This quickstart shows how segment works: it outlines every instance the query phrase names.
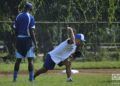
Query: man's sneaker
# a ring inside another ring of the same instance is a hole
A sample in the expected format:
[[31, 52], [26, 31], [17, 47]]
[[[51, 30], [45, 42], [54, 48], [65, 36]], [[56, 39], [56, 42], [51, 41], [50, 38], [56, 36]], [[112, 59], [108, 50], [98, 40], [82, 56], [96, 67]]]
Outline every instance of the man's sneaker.
[[13, 79], [13, 82], [16, 82], [16, 79]]
[[73, 81], [72, 78], [68, 78], [67, 81], [68, 82], [72, 82]]
[[30, 81], [31, 82], [32, 82], [36, 79], [33, 78], [28, 80]]

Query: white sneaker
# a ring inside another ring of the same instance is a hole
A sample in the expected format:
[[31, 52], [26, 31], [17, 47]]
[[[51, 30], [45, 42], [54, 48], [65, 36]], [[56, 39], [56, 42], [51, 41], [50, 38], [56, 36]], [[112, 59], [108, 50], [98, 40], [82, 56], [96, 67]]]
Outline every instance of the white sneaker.
[[67, 82], [72, 82], [73, 81], [71, 77], [67, 79]]

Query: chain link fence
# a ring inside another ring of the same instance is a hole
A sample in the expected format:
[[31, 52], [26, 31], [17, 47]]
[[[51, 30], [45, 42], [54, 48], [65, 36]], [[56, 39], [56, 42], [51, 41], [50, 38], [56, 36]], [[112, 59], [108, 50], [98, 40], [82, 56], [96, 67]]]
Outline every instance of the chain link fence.
[[[104, 60], [119, 60], [120, 56], [120, 22], [112, 22], [110, 26], [108, 23], [109, 22], [40, 22], [36, 21], [36, 28], [35, 33], [36, 31], [36, 36], [39, 48], [39, 53], [43, 53], [45, 54], [51, 50], [61, 42], [65, 40], [67, 37], [67, 32], [66, 27], [69, 26], [73, 27], [76, 31], [78, 33], [83, 33], [85, 36], [86, 41], [85, 44], [86, 44], [84, 50], [82, 50], [82, 55], [79, 57], [77, 58], [83, 61], [89, 61], [93, 60], [97, 61]], [[14, 37], [12, 27], [11, 29], [12, 22], [6, 21], [1, 21], [0, 24], [0, 41], [4, 42], [5, 45], [7, 49], [6, 49], [8, 53], [13, 54], [14, 54]]]
[[[37, 22], [37, 28], [39, 28], [37, 32], [41, 32], [41, 33], [38, 34], [42, 34], [41, 40], [39, 41], [40, 47], [41, 45], [44, 46], [39, 49], [43, 49], [40, 51], [46, 52], [47, 50], [47, 52], [54, 48], [54, 46], [58, 45], [61, 42], [67, 38], [67, 32], [66, 27], [69, 26], [73, 27], [76, 31], [78, 33], [83, 33], [85, 35], [86, 43], [85, 49], [83, 50], [83, 54], [79, 59], [85, 60], [89, 60], [89, 61], [93, 60], [97, 61], [104, 60], [119, 60], [120, 56], [120, 52], [119, 54], [120, 48], [120, 33], [119, 35], [120, 29], [120, 22], [113, 22], [112, 21], [111, 26], [107, 23], [109, 22]], [[48, 30], [46, 34], [43, 34], [42, 31], [45, 31], [43, 30]], [[51, 42], [51, 47], [49, 44], [50, 40]], [[48, 33], [49, 35], [50, 36], [46, 37]], [[43, 50], [47, 49], [46, 51]]]

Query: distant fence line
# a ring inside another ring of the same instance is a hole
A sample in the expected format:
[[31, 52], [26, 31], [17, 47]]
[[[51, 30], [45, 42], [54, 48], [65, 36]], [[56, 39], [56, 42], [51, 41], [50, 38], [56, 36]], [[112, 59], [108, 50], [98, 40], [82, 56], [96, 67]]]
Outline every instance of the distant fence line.
[[[58, 23], [63, 24], [79, 24], [88, 23], [88, 24], [92, 23], [90, 24], [95, 23], [102, 24], [107, 23], [105, 24], [110, 23], [106, 21], [104, 21], [100, 22], [102, 21], [92, 22], [87, 21], [89, 22], [85, 21], [79, 22], [65, 22], [59, 21], [61, 22], [57, 21], [56, 22], [44, 21], [35, 21], [35, 23], [48, 24], [60, 24]], [[0, 21], [0, 23], [13, 23], [15, 21]], [[120, 22], [110, 22], [112, 24], [120, 24]]]
[[[106, 49], [110, 49], [119, 48], [120, 50], [120, 43], [101, 43], [99, 44], [100, 48], [104, 49], [102, 48]], [[91, 45], [95, 45], [97, 43], [86, 43], [86, 45], [89, 49]]]
[[[54, 22], [48, 21], [35, 21], [36, 24], [108, 24], [109, 22], [105, 21], [99, 21], [93, 22], [95, 21], [92, 22], [90, 21], [86, 22], [88, 21], [74, 22], [68, 22], [58, 21]], [[99, 46], [103, 48], [111, 48], [115, 46], [118, 46], [116, 47], [120, 48], [120, 43], [99, 43]], [[12, 23], [15, 21], [0, 21], [0, 23]], [[95, 44], [97, 43], [86, 43], [87, 46], [90, 46]], [[120, 24], [120, 22], [118, 21], [116, 22], [110, 22], [111, 24]]]
[[[100, 45], [120, 45], [120, 43], [100, 43]], [[91, 45], [89, 44], [95, 44], [93, 43], [87, 43], [87, 44]]]

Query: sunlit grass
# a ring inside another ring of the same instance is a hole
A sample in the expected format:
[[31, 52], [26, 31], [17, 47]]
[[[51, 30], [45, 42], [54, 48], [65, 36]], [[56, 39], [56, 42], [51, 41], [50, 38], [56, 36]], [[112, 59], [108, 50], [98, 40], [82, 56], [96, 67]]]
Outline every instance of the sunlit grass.
[[[108, 68], [106, 69], [119, 68], [120, 68], [120, 62], [118, 61], [102, 61], [100, 62], [73, 62], [72, 64], [72, 68], [75, 69], [88, 69], [86, 68], [91, 69], [97, 69], [95, 68], [100, 69], [102, 69], [100, 68], [104, 69]], [[12, 72], [14, 68], [14, 63], [7, 64], [3, 63], [0, 63], [0, 73], [1, 71], [4, 72]], [[27, 71], [28, 66], [27, 68], [28, 65], [26, 61], [25, 63], [21, 63], [20, 67], [20, 71]], [[36, 70], [42, 67], [43, 63], [42, 61], [38, 61], [40, 62], [35, 62], [34, 65], [35, 70]], [[62, 66], [64, 67], [60, 67], [56, 66], [55, 69], [63, 69], [66, 67]]]
[[[7, 76], [3, 75], [5, 76], [0, 77], [0, 86], [113, 86], [114, 81], [111, 80], [111, 75], [93, 74], [77, 74], [73, 75], [73, 82], [66, 82], [66, 76], [65, 74], [55, 73], [46, 73], [48, 74], [43, 74], [38, 77], [37, 77], [35, 81], [31, 82], [28, 81], [28, 75], [19, 75], [17, 82], [12, 83], [14, 82], [12, 82], [12, 77], [11, 75]], [[118, 82], [117, 82], [115, 83], [120, 83]]]

